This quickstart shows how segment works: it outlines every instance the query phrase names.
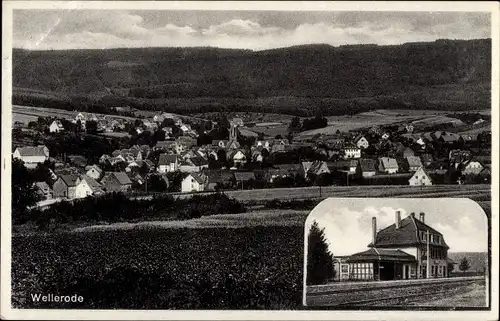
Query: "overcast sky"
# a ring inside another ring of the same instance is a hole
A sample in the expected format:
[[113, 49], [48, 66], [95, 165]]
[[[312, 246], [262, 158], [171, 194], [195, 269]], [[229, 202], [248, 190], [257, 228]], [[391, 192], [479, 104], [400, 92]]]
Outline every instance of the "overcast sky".
[[425, 213], [425, 222], [441, 233], [450, 248], [449, 252], [488, 252], [487, 239], [488, 232], [486, 215], [481, 207], [473, 201], [466, 199], [367, 199], [357, 199], [328, 199], [319, 204], [308, 216], [306, 227], [308, 230], [313, 221], [317, 221], [320, 226], [325, 228], [325, 233], [329, 243], [331, 252], [335, 255], [349, 255], [369, 249], [367, 245], [371, 242], [372, 232], [372, 216], [377, 217], [377, 230], [380, 230], [394, 223], [396, 210], [400, 210], [402, 220], [413, 211], [418, 219], [420, 211]]
[[13, 47], [38, 50], [55, 49], [138, 47], [179, 47], [208, 46], [226, 48], [240, 48], [257, 50], [305, 44], [320, 43], [335, 45], [374, 43], [382, 45], [419, 41], [433, 41], [437, 39], [470, 39], [490, 37], [490, 13], [440, 12], [324, 12], [310, 11], [306, 12], [260, 11], [219, 11], [159, 10], [155, 11], [85, 10], [39, 10], [15, 10], [13, 17]]

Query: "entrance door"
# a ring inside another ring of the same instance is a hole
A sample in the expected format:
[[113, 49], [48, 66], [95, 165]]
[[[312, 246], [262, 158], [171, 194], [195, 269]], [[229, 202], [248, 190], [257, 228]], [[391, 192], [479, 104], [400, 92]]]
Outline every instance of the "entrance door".
[[409, 279], [410, 277], [410, 266], [408, 265], [404, 265], [404, 279]]

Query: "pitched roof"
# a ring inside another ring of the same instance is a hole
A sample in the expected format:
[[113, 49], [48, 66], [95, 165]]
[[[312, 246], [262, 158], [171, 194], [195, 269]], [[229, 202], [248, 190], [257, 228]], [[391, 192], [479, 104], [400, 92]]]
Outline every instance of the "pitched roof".
[[226, 182], [230, 182], [232, 181], [234, 177], [234, 173], [230, 171], [224, 170], [203, 170], [203, 174], [205, 174], [208, 178], [208, 183]]
[[175, 145], [176, 142], [174, 141], [158, 141], [155, 146], [156, 148], [160, 148], [164, 147], [168, 148]]
[[79, 177], [75, 175], [71, 174], [64, 174], [59, 176], [59, 178], [69, 187], [75, 187], [79, 179]]
[[83, 175], [83, 177], [88, 184], [91, 189], [94, 193], [99, 192], [103, 192], [102, 187], [101, 189], [101, 184], [91, 177], [87, 175]]
[[130, 179], [126, 173], [122, 172], [111, 172], [110, 174], [114, 176], [121, 185], [123, 185], [132, 184], [132, 183]]
[[207, 160], [203, 159], [205, 158], [200, 157], [196, 156], [198, 157], [193, 157], [188, 160], [195, 166], [203, 166], [208, 164]]
[[172, 163], [178, 162], [180, 158], [180, 155], [174, 154], [160, 154], [158, 165], [168, 165]]
[[208, 181], [208, 177], [202, 173], [192, 173], [188, 175], [190, 176], [196, 181], [200, 184], [206, 184]]
[[[400, 227], [396, 229], [395, 223], [394, 223], [383, 229], [377, 232], [375, 244], [371, 243], [367, 247], [383, 247], [406, 246], [421, 245], [426, 244], [425, 240], [421, 240], [418, 231], [429, 231], [430, 233], [437, 234], [442, 236], [442, 234], [423, 222], [411, 215], [409, 215], [400, 221]], [[448, 247], [443, 238], [440, 246], [449, 248]]]
[[412, 167], [421, 167], [422, 165], [422, 163], [420, 157], [416, 156], [407, 156], [406, 158], [409, 166]]
[[385, 169], [397, 169], [399, 168], [396, 159], [387, 157], [380, 157], [379, 160], [384, 168]]
[[347, 258], [346, 262], [365, 261], [395, 261], [402, 262], [400, 261], [409, 262], [414, 262], [417, 260], [414, 256], [407, 253], [401, 250], [388, 249], [376, 248], [372, 248], [362, 252], [356, 253]]
[[359, 159], [359, 165], [362, 172], [375, 172], [376, 170], [376, 161], [372, 159]]
[[104, 173], [103, 172], [103, 171], [99, 166], [94, 164], [95, 165], [90, 165], [85, 167], [85, 170], [88, 171], [92, 169], [94, 169], [100, 174]]
[[29, 156], [43, 156], [45, 157], [49, 155], [47, 154], [46, 154], [44, 149], [47, 147], [43, 146], [26, 146], [24, 147], [18, 147], [17, 150], [18, 150], [20, 155], [24, 157]]

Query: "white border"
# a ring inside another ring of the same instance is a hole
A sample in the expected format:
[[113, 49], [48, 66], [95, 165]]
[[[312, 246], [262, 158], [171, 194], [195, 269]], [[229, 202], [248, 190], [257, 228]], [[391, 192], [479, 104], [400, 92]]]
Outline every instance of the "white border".
[[[498, 316], [498, 250], [499, 202], [498, 198], [499, 186], [498, 145], [499, 129], [498, 125], [499, 115], [499, 11], [500, 5], [496, 2], [386, 2], [310, 2], [306, 1], [232, 2], [172, 1], [168, 2], [140, 1], [95, 1], [91, 2], [65, 1], [3, 1], [2, 6], [2, 152], [1, 224], [2, 228], [1, 239], [1, 295], [0, 316], [7, 319], [52, 319], [56, 320], [69, 319], [102, 319], [119, 320], [170, 319], [189, 320], [230, 319], [261, 320], [265, 319], [282, 320], [301, 320], [305, 319], [326, 320], [336, 319], [347, 320], [363, 319], [368, 320], [395, 320], [408, 319], [431, 320], [455, 319], [460, 320], [496, 320]], [[11, 109], [12, 75], [11, 59], [12, 37], [12, 9], [116, 9], [150, 10], [168, 9], [173, 10], [232, 10], [327, 11], [474, 11], [491, 12], [492, 64], [492, 191], [492, 233], [491, 238], [492, 310], [483, 312], [469, 311], [444, 312], [440, 311], [258, 311], [188, 311], [78, 310], [17, 310], [10, 307], [11, 282], [10, 273], [11, 222], [10, 218], [11, 182], [11, 139], [12, 117]]]

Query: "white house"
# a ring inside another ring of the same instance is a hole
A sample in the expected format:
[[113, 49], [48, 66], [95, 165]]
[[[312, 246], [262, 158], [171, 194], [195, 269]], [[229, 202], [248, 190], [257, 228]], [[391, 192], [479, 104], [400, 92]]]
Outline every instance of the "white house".
[[62, 124], [59, 120], [54, 120], [49, 127], [49, 132], [53, 133], [57, 133], [65, 130]]
[[244, 153], [240, 150], [235, 150], [229, 153], [228, 154], [228, 160], [232, 160], [236, 166], [238, 164], [240, 165], [244, 165], [247, 161], [247, 159]]
[[343, 147], [344, 159], [359, 158], [361, 157], [361, 150], [358, 146], [349, 144]]
[[93, 194], [92, 189], [83, 177], [81, 177], [74, 175], [60, 175], [56, 181], [53, 186], [53, 191], [54, 197], [61, 197], [70, 199], [79, 198], [83, 198]]
[[49, 159], [49, 151], [47, 147], [43, 145], [38, 146], [17, 147], [13, 154], [14, 159], [18, 159], [22, 160], [27, 168], [35, 168], [39, 164], [44, 162]]
[[160, 154], [159, 160], [158, 163], [158, 172], [163, 173], [170, 172], [174, 172], [178, 170], [179, 168], [181, 158], [180, 155], [174, 154]]
[[389, 174], [393, 174], [398, 172], [399, 168], [399, 166], [396, 160], [397, 159], [386, 157], [380, 157], [379, 160], [378, 170], [381, 172]]
[[484, 168], [482, 164], [480, 162], [473, 160], [472, 160], [465, 162], [462, 166], [462, 174], [466, 175], [470, 174], [474, 175], [478, 175]]
[[409, 180], [409, 185], [414, 186], [425, 186], [432, 185], [432, 180], [422, 167], [420, 167]]
[[204, 191], [207, 185], [208, 181], [208, 180], [207, 176], [201, 173], [191, 173], [185, 178], [184, 178], [181, 184], [181, 192], [195, 192]]
[[86, 175], [87, 175], [97, 181], [102, 177], [104, 172], [103, 171], [100, 167], [96, 165], [91, 165], [93, 166], [87, 166], [86, 169], [87, 170]]
[[360, 148], [364, 149], [369, 147], [369, 143], [367, 139], [363, 136], [358, 136], [355, 140], [355, 144]]

